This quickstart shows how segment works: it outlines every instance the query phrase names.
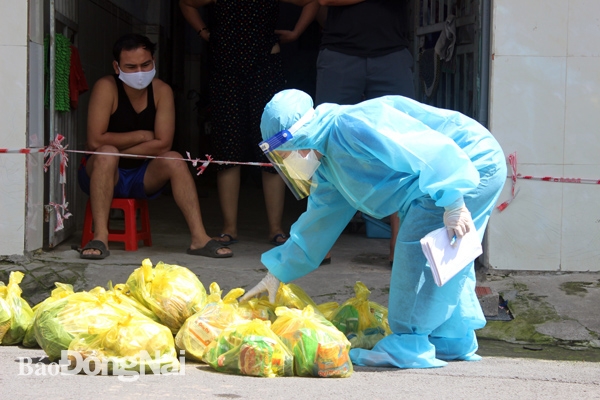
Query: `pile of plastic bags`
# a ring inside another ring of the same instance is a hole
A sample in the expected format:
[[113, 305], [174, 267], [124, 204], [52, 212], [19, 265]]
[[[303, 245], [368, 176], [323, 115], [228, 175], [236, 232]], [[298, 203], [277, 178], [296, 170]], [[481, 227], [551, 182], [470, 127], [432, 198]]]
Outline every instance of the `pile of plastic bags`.
[[339, 305], [333, 302], [318, 305], [296, 284], [281, 284], [273, 305], [266, 296], [239, 303], [238, 299], [245, 293], [242, 288], [231, 289], [224, 297], [217, 282], [210, 283], [208, 296], [203, 284], [195, 274], [185, 267], [160, 262], [154, 267], [148, 258], [129, 277], [126, 282], [114, 286], [109, 282], [107, 289], [97, 287], [89, 291], [74, 292], [72, 286], [58, 282], [51, 295], [32, 309], [22, 297], [19, 285], [23, 278], [22, 272], [12, 272], [6, 286], [0, 281], [0, 343], [7, 345], [22, 344], [27, 347], [41, 346], [51, 361], [59, 360], [66, 353], [73, 369], [83, 361], [99, 363], [108, 368], [108, 372], [131, 370], [148, 373], [159, 370], [177, 371], [181, 367], [177, 355], [179, 350], [185, 351], [185, 358], [206, 363], [219, 372], [252, 376], [271, 377], [287, 376], [346, 377], [354, 372], [349, 357], [349, 348], [360, 347], [370, 349], [379, 340], [390, 333], [386, 308], [369, 300], [369, 290], [359, 281], [355, 286], [356, 296]]

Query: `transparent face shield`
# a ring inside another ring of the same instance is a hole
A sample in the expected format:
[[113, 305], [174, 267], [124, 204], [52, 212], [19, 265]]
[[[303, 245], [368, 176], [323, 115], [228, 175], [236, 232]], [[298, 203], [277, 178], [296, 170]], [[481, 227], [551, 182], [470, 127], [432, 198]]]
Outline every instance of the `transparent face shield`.
[[298, 201], [308, 196], [313, 185], [312, 177], [319, 166], [320, 162], [314, 150], [298, 150], [286, 151], [277, 149], [282, 145], [293, 138], [293, 134], [312, 117], [314, 110], [306, 114], [288, 130], [281, 131], [269, 139], [260, 143], [259, 145], [263, 152], [281, 176]]

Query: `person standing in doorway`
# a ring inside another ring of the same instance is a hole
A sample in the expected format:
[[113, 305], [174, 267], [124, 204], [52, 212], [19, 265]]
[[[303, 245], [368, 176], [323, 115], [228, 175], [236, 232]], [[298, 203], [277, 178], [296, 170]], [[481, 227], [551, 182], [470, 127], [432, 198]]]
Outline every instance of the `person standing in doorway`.
[[[349, 105], [386, 95], [400, 95], [411, 98], [416, 97], [413, 78], [413, 57], [408, 49], [409, 41], [404, 35], [405, 27], [404, 2], [397, 0], [318, 0], [320, 5], [327, 7], [319, 55], [317, 61], [316, 105], [330, 103]], [[392, 232], [389, 260], [393, 260], [395, 243], [400, 223], [397, 214], [390, 216]], [[327, 254], [324, 263], [328, 263], [331, 255]]]
[[[279, 1], [221, 0], [180, 0], [179, 4], [184, 17], [201, 38], [208, 42], [210, 54], [210, 98], [212, 114], [213, 159], [240, 162], [267, 162], [257, 146], [261, 139], [260, 120], [264, 107], [274, 94], [283, 88], [283, 76], [280, 53], [280, 44], [297, 39], [314, 18], [319, 7], [316, 0], [281, 0], [304, 7], [293, 31], [275, 31], [279, 10]], [[219, 165], [217, 175], [217, 183], [223, 219], [223, 228], [218, 239], [224, 246], [238, 242], [238, 206], [241, 172], [240, 165]], [[285, 184], [273, 168], [264, 168], [261, 173], [269, 230], [268, 236], [271, 243], [278, 246], [286, 242], [287, 236], [282, 227], [285, 192]], [[206, 24], [198, 9], [209, 4], [212, 8], [211, 26]]]

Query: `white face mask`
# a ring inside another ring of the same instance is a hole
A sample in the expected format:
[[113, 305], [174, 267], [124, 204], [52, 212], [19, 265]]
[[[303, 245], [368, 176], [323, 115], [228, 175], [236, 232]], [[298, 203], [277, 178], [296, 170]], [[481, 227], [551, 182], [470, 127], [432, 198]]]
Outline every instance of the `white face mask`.
[[283, 160], [283, 163], [291, 179], [310, 180], [321, 163], [320, 163], [314, 150], [311, 150], [304, 158], [298, 151], [292, 151], [290, 155]]
[[119, 79], [132, 88], [140, 90], [146, 88], [152, 81], [155, 75], [156, 71], [154, 65], [151, 71], [140, 71], [136, 72], [128, 73], [123, 72], [119, 66]]

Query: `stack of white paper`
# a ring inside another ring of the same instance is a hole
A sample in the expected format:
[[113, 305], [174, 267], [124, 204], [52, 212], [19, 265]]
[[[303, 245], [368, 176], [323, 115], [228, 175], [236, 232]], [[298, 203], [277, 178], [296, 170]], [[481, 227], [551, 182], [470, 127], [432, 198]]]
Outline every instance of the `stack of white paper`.
[[439, 286], [443, 285], [482, 253], [482, 249], [478, 234], [474, 228], [462, 238], [456, 240], [453, 246], [448, 237], [446, 227], [431, 232], [421, 239], [421, 243], [423, 251], [429, 263], [435, 283]]

